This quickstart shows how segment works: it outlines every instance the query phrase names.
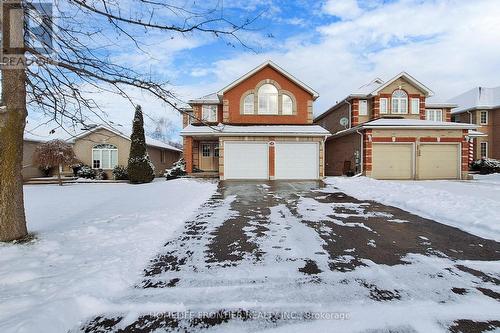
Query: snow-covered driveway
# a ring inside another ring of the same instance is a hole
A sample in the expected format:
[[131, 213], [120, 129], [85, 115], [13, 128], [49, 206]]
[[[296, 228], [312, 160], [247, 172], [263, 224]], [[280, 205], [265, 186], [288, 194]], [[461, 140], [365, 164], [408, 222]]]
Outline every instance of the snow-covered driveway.
[[321, 182], [270, 182], [266, 184], [246, 182], [221, 182], [216, 194], [206, 201], [175, 238], [165, 243], [163, 248], [144, 268], [142, 276], [124, 293], [96, 311], [83, 325], [74, 327], [74, 331], [97, 332], [196, 331], [201, 330], [235, 332], [243, 331], [310, 332], [364, 332], [370, 329], [398, 332], [444, 332], [450, 329], [456, 331], [482, 327], [499, 326], [498, 315], [500, 311], [500, 244], [464, 232], [458, 229], [416, 216], [396, 208], [347, 196], [332, 186], [325, 187]]

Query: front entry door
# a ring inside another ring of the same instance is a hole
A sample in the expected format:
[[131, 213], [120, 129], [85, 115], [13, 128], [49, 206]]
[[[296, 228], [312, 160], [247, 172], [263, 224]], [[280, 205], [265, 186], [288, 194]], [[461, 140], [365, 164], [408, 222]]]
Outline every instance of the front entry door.
[[200, 157], [200, 169], [204, 171], [218, 171], [219, 160], [218, 147], [218, 142], [201, 142], [199, 155]]

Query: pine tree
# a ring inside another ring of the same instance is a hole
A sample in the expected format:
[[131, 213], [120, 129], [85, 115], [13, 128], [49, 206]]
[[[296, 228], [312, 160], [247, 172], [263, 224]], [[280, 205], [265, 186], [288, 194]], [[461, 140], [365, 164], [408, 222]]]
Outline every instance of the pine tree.
[[130, 182], [135, 184], [148, 183], [154, 179], [154, 167], [150, 160], [148, 153], [147, 154], [144, 130], [144, 124], [141, 106], [137, 106], [135, 112], [133, 123], [133, 131], [131, 137], [131, 144], [127, 170], [128, 172]]

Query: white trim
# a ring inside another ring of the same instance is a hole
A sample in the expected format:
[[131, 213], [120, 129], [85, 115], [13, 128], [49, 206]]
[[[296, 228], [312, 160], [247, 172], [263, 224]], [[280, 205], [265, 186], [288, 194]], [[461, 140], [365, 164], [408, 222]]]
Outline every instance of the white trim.
[[[91, 155], [92, 165], [92, 169], [113, 170], [118, 164], [119, 166], [119, 155], [118, 148], [116, 145], [112, 144], [97, 144], [92, 147]], [[104, 150], [109, 151], [109, 164], [110, 168], [106, 168], [102, 167], [103, 161], [103, 152]], [[95, 169], [94, 165], [94, 161], [97, 159], [94, 159], [94, 153], [99, 152], [100, 157], [99, 155], [100, 167]], [[112, 164], [112, 153], [115, 152], [116, 150], [116, 164], [114, 167]], [[100, 145], [107, 145], [117, 147], [115, 148], [94, 148]]]
[[217, 92], [218, 95], [221, 96], [227, 91], [239, 84], [262, 69], [269, 65], [302, 88], [308, 92], [313, 96], [313, 100], [317, 99], [319, 96], [318, 92], [317, 92], [307, 85], [286, 71], [270, 60], [268, 60], [242, 76], [228, 85]]
[[[489, 112], [485, 110], [481, 110], [480, 112], [479, 110], [479, 124], [482, 125], [488, 125], [489, 119]], [[486, 116], [486, 121], [484, 122], [482, 122], [482, 116], [483, 112]]]

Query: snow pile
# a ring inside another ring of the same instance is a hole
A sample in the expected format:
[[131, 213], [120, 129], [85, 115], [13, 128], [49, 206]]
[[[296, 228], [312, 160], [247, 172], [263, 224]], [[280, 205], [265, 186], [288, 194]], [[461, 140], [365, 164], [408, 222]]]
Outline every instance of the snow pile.
[[62, 186], [25, 186], [25, 199], [29, 230], [37, 235], [37, 241], [22, 245], [0, 245], [0, 332], [66, 332], [88, 316], [115, 308], [116, 298], [121, 296], [140, 279], [145, 265], [194, 211], [216, 191], [216, 185], [208, 182], [181, 179], [169, 182], [159, 181], [142, 185], [116, 184], [83, 184]]
[[478, 181], [385, 181], [362, 177], [357, 178], [331, 177], [326, 179], [326, 183], [333, 185], [347, 194], [363, 200], [373, 200], [381, 203], [398, 207], [426, 218], [432, 219], [438, 222], [456, 227], [481, 237], [500, 241], [500, 174], [495, 174], [486, 176], [480, 176]]

